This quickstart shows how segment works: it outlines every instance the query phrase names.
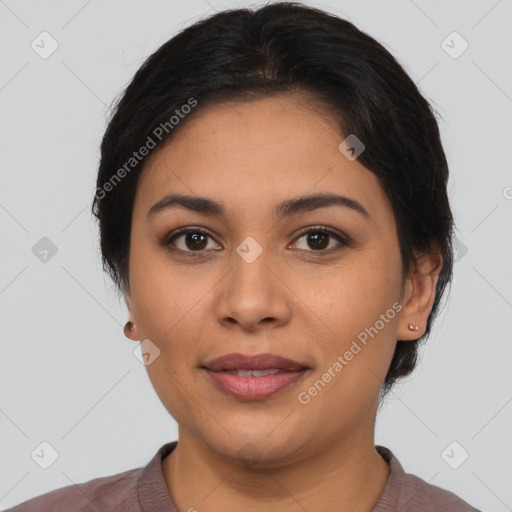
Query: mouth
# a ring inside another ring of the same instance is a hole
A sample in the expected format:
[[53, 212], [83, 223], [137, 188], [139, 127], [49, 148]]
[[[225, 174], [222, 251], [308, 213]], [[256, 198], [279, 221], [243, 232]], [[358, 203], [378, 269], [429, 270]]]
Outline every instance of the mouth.
[[217, 388], [224, 393], [242, 400], [263, 400], [295, 385], [312, 368], [293, 360], [269, 353], [250, 356], [237, 353], [219, 357], [208, 362], [200, 368], [206, 372]]

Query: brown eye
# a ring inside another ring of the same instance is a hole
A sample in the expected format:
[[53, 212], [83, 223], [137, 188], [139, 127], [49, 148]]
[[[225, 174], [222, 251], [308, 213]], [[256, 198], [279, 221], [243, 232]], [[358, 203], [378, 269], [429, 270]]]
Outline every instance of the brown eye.
[[187, 249], [194, 250], [200, 250], [206, 248], [207, 244], [207, 235], [199, 233], [187, 233], [183, 235], [184, 237], [184, 243]]
[[[335, 251], [348, 244], [348, 239], [340, 234], [325, 228], [314, 228], [304, 233], [296, 239], [297, 241], [304, 238], [306, 241], [306, 247], [298, 248], [301, 250], [305, 250], [311, 252], [330, 253]], [[339, 243], [333, 247], [329, 247], [332, 239], [336, 240]]]
[[[209, 238], [213, 241], [212, 236], [207, 232], [203, 230], [195, 228], [187, 228], [171, 235], [172, 236], [166, 238], [162, 243], [166, 248], [172, 251], [194, 252], [203, 253], [208, 247]], [[213, 248], [219, 244], [213, 243]]]
[[316, 249], [322, 250], [326, 248], [329, 244], [329, 235], [323, 233], [318, 232], [314, 233], [307, 233], [307, 242], [311, 248]]

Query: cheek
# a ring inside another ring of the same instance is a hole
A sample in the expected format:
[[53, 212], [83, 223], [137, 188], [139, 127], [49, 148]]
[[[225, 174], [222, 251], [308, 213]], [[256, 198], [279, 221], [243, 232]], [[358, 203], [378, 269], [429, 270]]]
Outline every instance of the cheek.
[[[204, 288], [197, 279], [192, 280], [177, 268], [165, 263], [165, 258], [157, 257], [148, 251], [140, 250], [132, 253], [130, 270], [133, 297], [141, 340], [148, 339], [159, 349], [159, 356], [150, 364], [146, 366], [148, 376], [157, 395], [166, 409], [176, 421], [185, 424], [188, 417], [187, 412], [190, 408], [190, 387], [185, 384], [194, 365], [195, 347], [197, 343], [197, 329], [202, 323], [198, 317], [204, 293], [213, 286], [206, 281]], [[194, 423], [202, 423], [202, 419], [198, 416]]]
[[165, 251], [147, 244], [134, 244], [130, 256], [130, 281], [135, 311], [141, 336], [151, 339], [162, 350], [168, 350], [168, 344], [166, 340], [171, 339], [179, 329], [182, 322], [194, 313], [194, 307], [200, 300], [204, 293], [201, 287], [187, 279], [179, 267], [171, 266], [166, 257]]
[[[400, 306], [399, 302], [400, 266], [390, 260], [373, 258], [361, 258], [357, 265], [347, 266], [332, 276], [326, 292], [321, 286], [316, 287], [307, 304], [329, 328], [328, 337], [318, 337], [316, 345], [321, 355], [321, 362], [312, 381], [302, 391], [315, 393], [320, 389], [310, 412], [321, 415], [328, 403], [332, 407], [351, 410], [354, 418], [359, 417], [378, 394], [391, 360], [396, 342], [396, 323]], [[319, 281], [325, 285], [328, 281]]]
[[[328, 338], [319, 337], [317, 345], [322, 355], [322, 364], [317, 373], [325, 375], [325, 379], [332, 379], [325, 389], [330, 388], [317, 403], [317, 407], [329, 402], [340, 406], [354, 407], [352, 396], [359, 396], [363, 403], [368, 403], [378, 392], [390, 363], [396, 342], [396, 323], [400, 306], [398, 302], [401, 279], [401, 261], [391, 252], [383, 257], [378, 256], [378, 252], [365, 251], [360, 253], [349, 263], [337, 266], [337, 271], [319, 280], [308, 300], [308, 305], [329, 328]], [[324, 374], [330, 370], [336, 377]]]
[[361, 330], [377, 321], [381, 314], [385, 313], [399, 297], [401, 280], [400, 269], [400, 263], [391, 253], [384, 257], [379, 257], [369, 250], [355, 253], [340, 264], [329, 267], [303, 278], [295, 278], [294, 289], [299, 297], [303, 297], [306, 304], [334, 333], [338, 338], [346, 340]]

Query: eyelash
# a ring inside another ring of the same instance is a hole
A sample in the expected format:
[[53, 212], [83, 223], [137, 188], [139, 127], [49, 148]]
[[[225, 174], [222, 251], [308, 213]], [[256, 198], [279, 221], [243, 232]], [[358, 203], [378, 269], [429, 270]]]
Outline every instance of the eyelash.
[[[180, 252], [192, 257], [204, 257], [207, 251], [203, 250], [196, 251], [184, 250], [172, 247], [172, 245], [176, 239], [183, 235], [190, 233], [206, 235], [213, 239], [217, 243], [212, 233], [204, 228], [194, 227], [187, 227], [168, 235], [161, 241], [161, 245], [169, 251], [175, 253]], [[305, 250], [305, 252], [313, 253], [313, 257], [320, 256], [329, 255], [339, 250], [344, 246], [349, 245], [349, 238], [323, 226], [313, 226], [300, 233], [294, 241], [297, 241], [305, 235], [312, 233], [319, 233], [330, 236], [338, 241], [342, 245], [330, 249], [314, 250]]]

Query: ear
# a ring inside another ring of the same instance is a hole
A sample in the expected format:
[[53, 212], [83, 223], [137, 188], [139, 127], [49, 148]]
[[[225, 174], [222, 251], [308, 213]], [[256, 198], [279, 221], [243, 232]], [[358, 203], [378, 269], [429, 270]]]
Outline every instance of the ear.
[[[397, 340], [414, 340], [420, 338], [425, 333], [427, 321], [434, 302], [439, 274], [442, 267], [442, 257], [438, 246], [435, 244], [430, 251], [415, 251], [416, 266], [412, 268], [404, 283], [402, 300], [401, 302], [403, 307], [400, 313], [397, 329]], [[409, 330], [409, 324], [418, 326], [418, 330]]]
[[133, 327], [131, 331], [125, 328], [124, 331], [125, 336], [132, 340], [136, 341], [140, 340], [140, 336], [135, 313], [133, 301], [129, 288], [126, 288], [124, 295], [125, 301], [127, 306], [129, 317], [129, 321], [133, 322]]

